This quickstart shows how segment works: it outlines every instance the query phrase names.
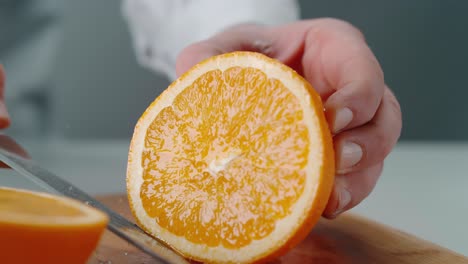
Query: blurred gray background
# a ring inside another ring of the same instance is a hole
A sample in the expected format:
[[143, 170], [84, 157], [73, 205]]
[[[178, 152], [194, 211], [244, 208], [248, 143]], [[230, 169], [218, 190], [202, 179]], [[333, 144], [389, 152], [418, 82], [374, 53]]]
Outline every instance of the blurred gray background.
[[[449, 141], [468, 139], [468, 104], [464, 102], [468, 96], [467, 78], [468, 48], [467, 14], [468, 1], [415, 0], [411, 1], [355, 1], [339, 0], [317, 1], [301, 0], [302, 18], [327, 17], [342, 18], [354, 24], [364, 32], [371, 47], [382, 64], [388, 84], [395, 92], [402, 106], [404, 124], [402, 140], [426, 140]], [[43, 1], [60, 10], [52, 15], [45, 14], [32, 21], [31, 25], [42, 23], [56, 23], [57, 44], [50, 49], [54, 58], [45, 82], [41, 86], [42, 95], [34, 92], [28, 99], [37, 105], [30, 110], [40, 112], [35, 121], [43, 124], [44, 129], [52, 127], [53, 136], [68, 138], [130, 138], [137, 119], [152, 100], [169, 84], [165, 77], [146, 70], [137, 64], [127, 26], [121, 15], [120, 1], [105, 0], [57, 1]], [[0, 45], [0, 62], [6, 63], [7, 75], [28, 77], [35, 70], [27, 70], [20, 67], [9, 67], [5, 46]], [[0, 20], [0, 41], [8, 43], [1, 34], [13, 25]], [[7, 105], [15, 100], [12, 89], [7, 85]], [[12, 109], [13, 121], [21, 119], [21, 109]], [[26, 133], [14, 122], [10, 133]], [[15, 28], [20, 32], [27, 32], [28, 28]], [[26, 0], [14, 1], [9, 3], [30, 2]], [[0, 4], [0, 9], [6, 10], [5, 4]], [[25, 33], [24, 42], [30, 41]], [[12, 14], [4, 12], [4, 18]], [[41, 134], [42, 130], [33, 133]]]

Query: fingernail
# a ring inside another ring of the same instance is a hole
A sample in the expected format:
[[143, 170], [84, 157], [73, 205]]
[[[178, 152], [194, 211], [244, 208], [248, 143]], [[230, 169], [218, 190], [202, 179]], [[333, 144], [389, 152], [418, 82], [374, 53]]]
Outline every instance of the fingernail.
[[335, 217], [341, 214], [349, 204], [351, 201], [351, 195], [349, 191], [346, 188], [342, 187], [341, 187], [339, 191], [339, 201], [338, 206], [336, 210], [333, 214], [333, 217]]
[[356, 143], [347, 141], [343, 144], [339, 158], [337, 171], [339, 174], [343, 173], [347, 170], [355, 165], [361, 160], [363, 155], [363, 151], [361, 147], [357, 144]]
[[350, 109], [345, 107], [346, 108], [342, 108], [336, 111], [334, 122], [332, 130], [333, 130], [333, 133], [337, 133], [338, 132], [347, 126], [352, 121], [353, 117], [353, 113]]

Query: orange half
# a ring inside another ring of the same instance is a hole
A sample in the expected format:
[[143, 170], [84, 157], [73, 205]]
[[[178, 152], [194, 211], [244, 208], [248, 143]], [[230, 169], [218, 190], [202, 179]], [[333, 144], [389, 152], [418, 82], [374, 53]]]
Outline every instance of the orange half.
[[0, 191], [0, 263], [46, 263], [50, 264], [61, 263], [82, 264], [86, 262], [96, 247], [108, 221], [108, 216], [93, 208], [71, 199], [48, 194], [2, 187]]
[[260, 54], [251, 52], [235, 52], [210, 58], [195, 66], [173, 83], [149, 106], [136, 125], [130, 147], [127, 176], [127, 189], [131, 209], [140, 226], [150, 234], [162, 240], [188, 258], [206, 262], [227, 263], [246, 263], [274, 258], [284, 253], [303, 239], [320, 217], [326, 205], [332, 188], [334, 176], [334, 158], [332, 141], [323, 110], [321, 99], [308, 82], [293, 70], [277, 61]]

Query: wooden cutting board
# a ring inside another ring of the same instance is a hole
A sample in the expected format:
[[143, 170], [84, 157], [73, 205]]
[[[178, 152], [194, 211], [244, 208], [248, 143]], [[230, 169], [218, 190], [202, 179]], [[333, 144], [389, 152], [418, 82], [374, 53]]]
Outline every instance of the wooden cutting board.
[[[271, 263], [300, 264], [310, 263], [319, 264], [375, 263], [382, 264], [389, 264], [402, 263], [415, 264], [419, 263], [423, 264], [438, 263], [457, 264], [461, 263], [468, 264], [468, 258], [444, 248], [381, 224], [350, 214], [345, 214], [335, 220], [321, 220], [306, 239], [286, 255]], [[90, 260], [89, 264], [102, 263], [116, 264], [125, 263], [154, 263], [151, 258], [142, 253], [137, 249], [117, 237], [108, 231], [106, 231], [99, 246]], [[112, 195], [98, 198], [105, 204], [117, 212], [133, 220], [130, 212], [126, 196], [122, 195]]]

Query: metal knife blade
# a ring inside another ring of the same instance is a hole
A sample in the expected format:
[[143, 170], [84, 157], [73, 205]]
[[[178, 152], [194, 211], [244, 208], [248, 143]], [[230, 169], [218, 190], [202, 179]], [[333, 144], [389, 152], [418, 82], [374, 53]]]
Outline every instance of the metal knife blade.
[[83, 202], [104, 212], [108, 215], [110, 220], [107, 228], [121, 238], [125, 240], [153, 258], [158, 263], [170, 264], [175, 263], [181, 263], [188, 264], [189, 262], [181, 256], [169, 248], [162, 242], [150, 236], [146, 233], [138, 226], [112, 210], [101, 203], [80, 189], [49, 171], [42, 168], [30, 159], [23, 158], [4, 147], [0, 143], [0, 160], [22, 175], [33, 181], [42, 187], [49, 190]]

